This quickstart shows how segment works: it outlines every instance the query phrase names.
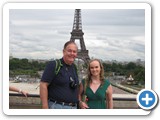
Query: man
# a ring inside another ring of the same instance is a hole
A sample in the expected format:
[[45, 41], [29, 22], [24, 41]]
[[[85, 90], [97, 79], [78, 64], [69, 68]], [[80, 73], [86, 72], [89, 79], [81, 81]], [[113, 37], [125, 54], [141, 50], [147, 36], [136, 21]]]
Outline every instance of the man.
[[78, 77], [77, 73], [76, 68], [73, 62], [77, 56], [77, 52], [78, 48], [76, 44], [74, 42], [70, 41], [69, 41], [65, 43], [63, 51], [63, 56], [60, 60], [61, 64], [62, 64], [60, 69], [59, 70], [57, 75], [55, 72], [56, 66], [57, 64], [55, 59], [55, 61], [51, 61], [46, 67], [41, 80], [40, 85], [40, 96], [42, 103], [42, 108], [45, 109], [75, 109], [77, 108], [78, 98]]

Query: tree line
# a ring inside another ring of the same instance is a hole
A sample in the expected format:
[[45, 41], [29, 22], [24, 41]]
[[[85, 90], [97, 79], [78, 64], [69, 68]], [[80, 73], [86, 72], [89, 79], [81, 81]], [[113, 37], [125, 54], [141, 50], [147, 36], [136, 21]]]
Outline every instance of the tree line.
[[[128, 62], [130, 63], [124, 65], [119, 63], [116, 63], [108, 64], [104, 62], [103, 61], [104, 70], [106, 78], [108, 76], [112, 76], [114, 71], [115, 75], [123, 75], [129, 77], [129, 75], [132, 75], [135, 80], [139, 82], [137, 83], [145, 84], [145, 67], [144, 67], [140, 65], [136, 65], [136, 64], [132, 62]], [[35, 61], [29, 62], [29, 60], [25, 58], [24, 59], [14, 58], [9, 60], [9, 72], [10, 76], [23, 75], [29, 75], [33, 77], [40, 77], [38, 73], [38, 71], [40, 71], [44, 70], [46, 65], [48, 62], [41, 63], [37, 61]]]
[[39, 77], [38, 71], [44, 70], [45, 66], [46, 66], [47, 62], [43, 63], [41, 63], [37, 61], [35, 61], [29, 62], [29, 60], [25, 58], [24, 59], [14, 58], [12, 59], [10, 59], [9, 62], [9, 72], [10, 76], [23, 75], [30, 75], [32, 77]]
[[105, 76], [112, 76], [114, 71], [115, 75], [122, 75], [128, 77], [131, 75], [132, 75], [132, 76], [136, 82], [141, 84], [144, 85], [145, 83], [145, 67], [141, 65], [137, 65], [136, 63], [130, 62], [128, 63], [123, 65], [123, 64], [118, 63], [106, 64], [108, 63], [103, 63], [105, 74]]

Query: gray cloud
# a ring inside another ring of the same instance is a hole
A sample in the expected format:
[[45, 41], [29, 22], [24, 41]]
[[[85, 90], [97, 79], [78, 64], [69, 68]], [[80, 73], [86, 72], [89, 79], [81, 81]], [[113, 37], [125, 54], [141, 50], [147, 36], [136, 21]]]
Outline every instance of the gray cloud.
[[[144, 10], [140, 9], [133, 9], [106, 10], [108, 9], [90, 10], [86, 9], [82, 11], [82, 25], [86, 47], [89, 51], [89, 57], [95, 57], [106, 60], [134, 60], [139, 58], [144, 60], [145, 54], [145, 37], [144, 39], [145, 31], [145, 17]], [[72, 30], [74, 14], [74, 10], [65, 10], [59, 9], [55, 10], [40, 10], [42, 9], [36, 10], [27, 9], [21, 10], [16, 10], [12, 9], [14, 10], [10, 10], [10, 19], [9, 23], [10, 31], [9, 41], [10, 45], [10, 51], [15, 57], [26, 58], [24, 57], [30, 58], [49, 59], [54, 58], [58, 58], [62, 57], [62, 51], [64, 43], [70, 39], [70, 33]]]

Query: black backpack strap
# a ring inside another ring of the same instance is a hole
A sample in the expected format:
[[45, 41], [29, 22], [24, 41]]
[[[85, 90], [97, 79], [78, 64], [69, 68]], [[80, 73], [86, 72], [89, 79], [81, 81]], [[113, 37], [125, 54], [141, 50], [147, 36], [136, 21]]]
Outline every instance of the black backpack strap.
[[74, 67], [76, 71], [76, 75], [78, 76], [78, 69], [76, 65], [76, 64], [73, 63]]

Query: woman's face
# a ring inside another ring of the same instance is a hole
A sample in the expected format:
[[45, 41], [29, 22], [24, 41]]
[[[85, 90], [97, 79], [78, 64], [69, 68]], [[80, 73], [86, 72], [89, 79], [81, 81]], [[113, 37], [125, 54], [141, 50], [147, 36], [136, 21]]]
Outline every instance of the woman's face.
[[100, 74], [101, 70], [100, 65], [98, 61], [92, 61], [90, 64], [90, 71], [92, 76], [100, 76]]

